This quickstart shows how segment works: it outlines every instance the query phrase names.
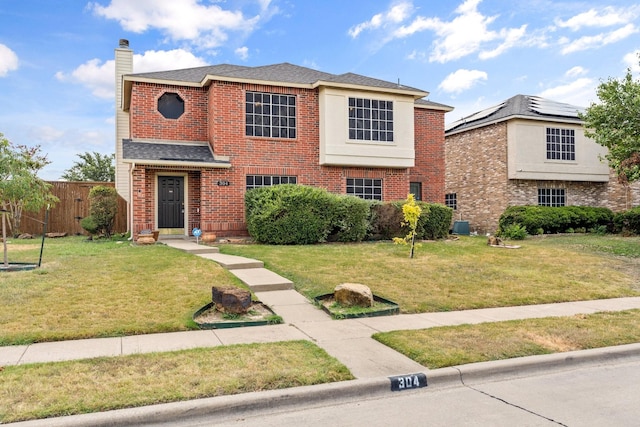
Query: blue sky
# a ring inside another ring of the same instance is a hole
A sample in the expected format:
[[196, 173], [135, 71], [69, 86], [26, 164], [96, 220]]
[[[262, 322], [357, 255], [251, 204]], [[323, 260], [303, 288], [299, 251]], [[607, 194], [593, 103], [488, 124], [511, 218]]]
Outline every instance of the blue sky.
[[628, 67], [637, 75], [640, 44], [640, 4], [624, 0], [577, 1], [571, 0], [452, 0], [448, 1], [402, 0], [101, 0], [90, 1], [4, 0], [0, 2], [0, 130], [14, 144], [39, 145], [52, 163], [41, 172], [42, 179], [55, 180], [78, 159], [75, 154], [86, 152], [112, 153], [114, 149], [114, 51], [120, 38], [128, 39], [134, 52], [134, 72], [142, 72], [227, 63], [254, 66], [286, 62], [337, 74], [352, 72], [416, 87], [430, 92], [429, 99], [455, 107], [446, 117], [447, 124], [518, 94], [535, 95], [584, 107], [597, 100], [594, 90], [603, 79], [623, 77]]

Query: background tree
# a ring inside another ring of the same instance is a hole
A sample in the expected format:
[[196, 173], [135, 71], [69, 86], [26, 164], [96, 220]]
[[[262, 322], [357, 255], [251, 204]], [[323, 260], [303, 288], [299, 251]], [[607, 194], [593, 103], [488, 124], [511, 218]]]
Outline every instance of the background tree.
[[70, 181], [84, 181], [107, 182], [115, 182], [115, 166], [114, 164], [115, 154], [102, 154], [95, 152], [92, 153], [86, 152], [82, 154], [77, 154], [81, 161], [75, 161], [73, 166], [65, 171], [61, 178]]
[[621, 183], [626, 184], [640, 179], [640, 82], [633, 79], [631, 70], [627, 69], [626, 77], [619, 79], [610, 78], [598, 86], [597, 93], [600, 102], [591, 104], [580, 117], [584, 120], [586, 136], [593, 139], [599, 144], [607, 148], [608, 152], [605, 156], [611, 168], [615, 170]]
[[47, 159], [46, 155], [42, 155], [40, 146], [30, 147], [12, 144], [0, 132], [0, 202], [2, 209], [8, 211], [9, 227], [11, 234], [15, 235], [19, 233], [21, 219], [23, 211], [36, 212], [48, 204], [55, 204], [58, 200], [50, 191], [51, 185], [37, 177], [37, 173], [43, 168], [50, 163]]

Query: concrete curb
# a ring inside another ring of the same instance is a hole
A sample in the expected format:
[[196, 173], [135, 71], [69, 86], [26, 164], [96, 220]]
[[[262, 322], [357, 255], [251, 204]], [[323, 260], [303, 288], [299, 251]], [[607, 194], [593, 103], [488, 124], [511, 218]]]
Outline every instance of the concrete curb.
[[[7, 424], [18, 427], [107, 427], [167, 423], [174, 421], [227, 419], [231, 417], [248, 416], [263, 412], [283, 412], [294, 409], [376, 398], [392, 394], [389, 377], [363, 379], [334, 383], [216, 397], [96, 413]], [[476, 383], [543, 374], [555, 370], [577, 369], [592, 364], [618, 363], [630, 358], [640, 356], [640, 343], [619, 346], [487, 362], [423, 371], [427, 375], [428, 389], [436, 389], [459, 386], [469, 386]]]

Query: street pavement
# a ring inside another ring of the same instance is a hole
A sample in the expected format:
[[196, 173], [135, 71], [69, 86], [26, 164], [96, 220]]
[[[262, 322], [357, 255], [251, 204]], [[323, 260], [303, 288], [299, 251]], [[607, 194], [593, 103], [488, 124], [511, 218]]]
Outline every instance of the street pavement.
[[82, 359], [105, 356], [114, 356], [246, 343], [261, 343], [303, 339], [314, 342], [349, 368], [356, 380], [331, 384], [215, 398], [44, 420], [14, 424], [26, 426], [67, 426], [138, 425], [148, 422], [165, 422], [191, 418], [245, 414], [267, 408], [301, 406], [315, 402], [332, 402], [336, 400], [382, 398], [390, 392], [390, 377], [421, 373], [427, 376], [428, 389], [466, 384], [476, 379], [511, 377], [557, 369], [572, 369], [584, 363], [607, 363], [640, 355], [640, 344], [496, 362], [475, 364], [436, 370], [430, 370], [372, 339], [373, 333], [396, 330], [421, 329], [447, 325], [471, 324], [519, 319], [582, 314], [640, 308], [640, 297], [446, 312], [335, 320], [294, 290], [290, 281], [264, 268], [261, 261], [222, 254], [214, 247], [206, 247], [187, 240], [167, 240], [164, 244], [217, 262], [249, 286], [260, 300], [284, 319], [284, 324], [253, 327], [193, 331], [33, 344], [21, 346], [0, 347], [0, 366]]

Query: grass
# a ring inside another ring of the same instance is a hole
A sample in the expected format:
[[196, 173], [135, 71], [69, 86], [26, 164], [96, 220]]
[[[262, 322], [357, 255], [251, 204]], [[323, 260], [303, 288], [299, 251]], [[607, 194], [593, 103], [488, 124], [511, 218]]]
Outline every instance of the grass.
[[431, 369], [478, 362], [596, 348], [640, 342], [640, 310], [630, 310], [618, 312], [606, 312], [566, 317], [554, 317], [445, 327], [408, 331], [397, 331], [374, 334], [375, 339]]
[[[388, 243], [339, 244], [300, 246], [222, 245], [222, 252], [262, 259], [268, 268], [294, 281], [298, 290], [311, 298], [333, 292], [335, 286], [346, 281], [367, 284], [376, 295], [398, 302], [402, 311], [408, 313], [556, 302], [640, 295], [640, 238], [579, 235], [525, 240], [514, 250], [487, 247], [485, 238], [463, 238], [453, 241], [426, 242], [416, 250], [415, 258], [409, 260], [406, 248]], [[183, 330], [195, 327], [190, 315], [211, 300], [211, 286], [240, 285], [237, 279], [210, 261], [162, 246], [133, 246], [126, 242], [86, 242], [82, 237], [47, 240], [41, 269], [0, 274], [0, 345]], [[0, 423], [136, 406], [189, 399], [351, 379], [347, 369], [310, 342], [299, 342], [247, 345], [57, 363], [0, 367]], [[450, 327], [376, 334], [377, 339], [431, 368], [528, 355], [639, 342], [640, 310], [623, 312]], [[37, 262], [40, 241], [11, 241], [8, 256], [11, 262]]]
[[[194, 312], [211, 301], [211, 285], [239, 285], [239, 281], [213, 262], [160, 245], [146, 246], [134, 246], [126, 242], [89, 242], [82, 238], [48, 239], [45, 244], [42, 268], [21, 272], [0, 272], [0, 345], [22, 344], [36, 342], [186, 330], [196, 328], [191, 318]], [[40, 249], [40, 240], [12, 240], [8, 247], [9, 261], [37, 262]]]
[[521, 249], [505, 249], [488, 247], [484, 237], [463, 237], [458, 240], [426, 242], [416, 249], [415, 258], [409, 259], [406, 247], [385, 242], [375, 243], [297, 246], [235, 245], [221, 245], [221, 252], [264, 260], [266, 267], [293, 281], [297, 290], [310, 298], [329, 293], [341, 282], [360, 283], [369, 286], [374, 294], [398, 303], [402, 313], [432, 312], [610, 298], [640, 295], [640, 237], [624, 238], [612, 236], [573, 235], [564, 237], [531, 238], [518, 243]]
[[353, 379], [347, 368], [314, 344], [306, 340], [266, 344], [239, 345], [166, 353], [92, 359], [78, 361], [3, 367], [0, 371], [0, 424], [25, 420], [93, 412], [208, 397], [316, 384]]

